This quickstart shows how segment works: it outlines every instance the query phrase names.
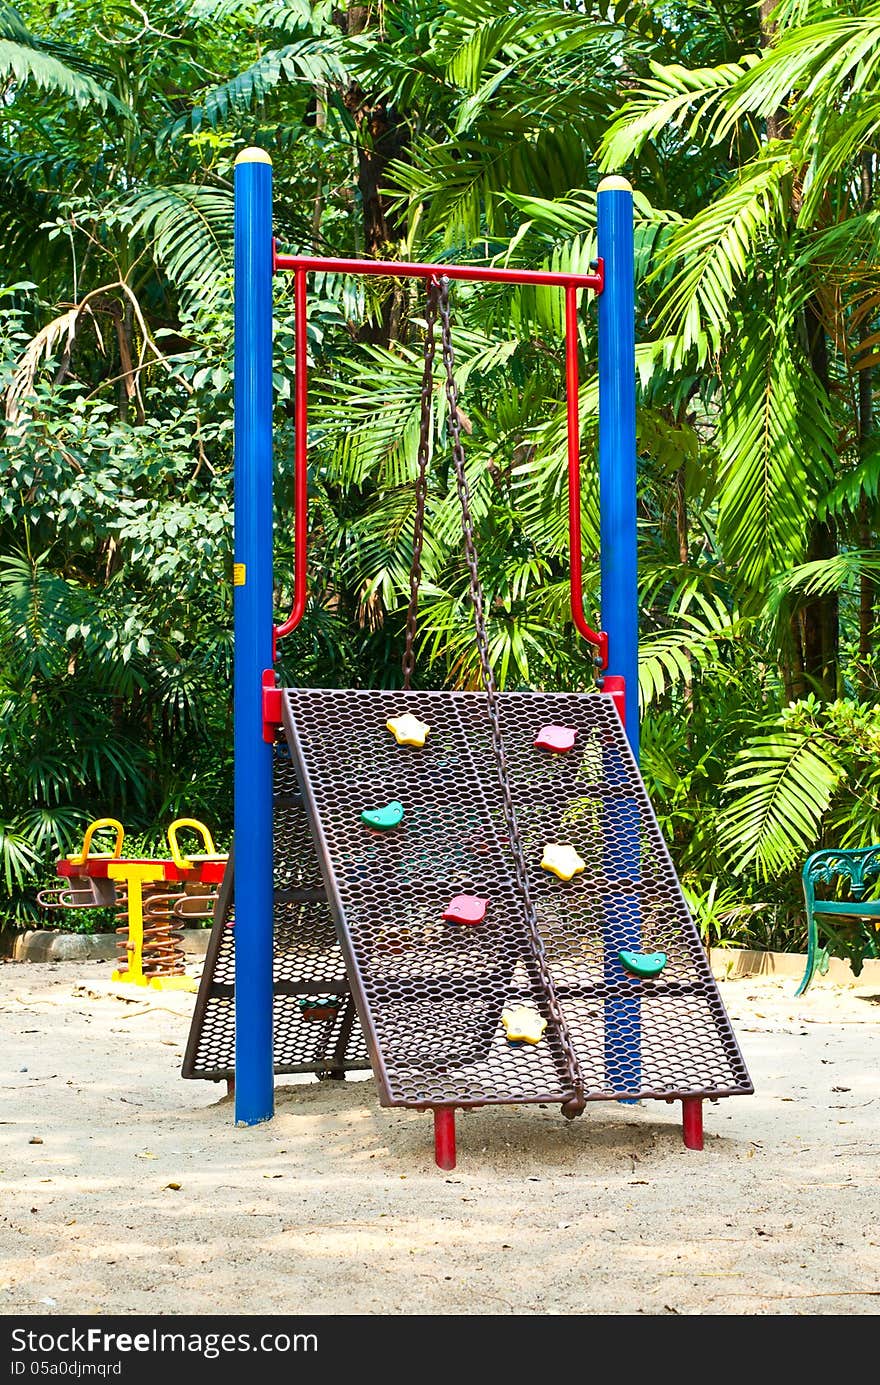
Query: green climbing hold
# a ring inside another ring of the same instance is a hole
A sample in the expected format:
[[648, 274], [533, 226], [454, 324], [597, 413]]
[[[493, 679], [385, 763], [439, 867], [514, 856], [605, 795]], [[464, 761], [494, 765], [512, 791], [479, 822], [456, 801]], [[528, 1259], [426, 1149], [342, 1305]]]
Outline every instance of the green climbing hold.
[[625, 971], [640, 979], [650, 979], [660, 975], [667, 962], [667, 955], [662, 952], [656, 952], [643, 954], [621, 949], [618, 955], [621, 964]]
[[360, 816], [363, 823], [370, 827], [382, 830], [389, 830], [399, 825], [404, 816], [404, 807], [399, 801], [393, 800], [383, 808], [372, 810], [366, 809], [361, 812]]

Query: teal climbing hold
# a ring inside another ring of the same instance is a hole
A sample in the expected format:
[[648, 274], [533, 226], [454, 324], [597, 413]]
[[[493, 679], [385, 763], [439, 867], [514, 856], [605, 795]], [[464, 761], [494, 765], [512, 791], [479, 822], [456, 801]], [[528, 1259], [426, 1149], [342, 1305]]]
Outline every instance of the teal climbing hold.
[[621, 964], [625, 971], [640, 979], [650, 979], [659, 975], [667, 963], [667, 956], [664, 952], [640, 953], [627, 950], [619, 950], [618, 955]]
[[381, 830], [389, 830], [399, 825], [404, 817], [404, 809], [402, 804], [395, 800], [388, 803], [385, 807], [378, 809], [365, 809], [360, 813], [361, 821], [367, 826]]

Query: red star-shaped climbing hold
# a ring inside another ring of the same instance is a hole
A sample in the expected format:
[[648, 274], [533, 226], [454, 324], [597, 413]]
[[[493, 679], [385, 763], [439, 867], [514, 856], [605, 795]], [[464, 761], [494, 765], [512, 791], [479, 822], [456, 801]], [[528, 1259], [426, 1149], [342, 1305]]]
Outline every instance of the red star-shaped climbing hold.
[[536, 747], [555, 752], [567, 752], [573, 748], [577, 734], [576, 729], [568, 727], [555, 725], [549, 725], [541, 728], [534, 742]]
[[465, 894], [454, 896], [447, 906], [442, 916], [445, 921], [474, 925], [480, 923], [484, 918], [489, 901], [481, 898]]

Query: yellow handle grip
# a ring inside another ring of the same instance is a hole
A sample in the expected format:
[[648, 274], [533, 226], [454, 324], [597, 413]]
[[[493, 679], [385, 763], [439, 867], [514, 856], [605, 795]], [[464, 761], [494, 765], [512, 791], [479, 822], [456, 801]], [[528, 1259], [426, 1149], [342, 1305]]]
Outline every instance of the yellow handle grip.
[[93, 821], [86, 830], [80, 852], [68, 856], [67, 860], [70, 864], [79, 865], [85, 864], [89, 857], [92, 839], [96, 832], [107, 829], [114, 829], [116, 833], [116, 841], [113, 853], [95, 853], [106, 858], [115, 859], [120, 858], [125, 832], [124, 826], [117, 820], [109, 817]]
[[201, 836], [208, 856], [213, 856], [217, 854], [211, 835], [207, 827], [199, 821], [194, 819], [182, 818], [175, 821], [169, 826], [167, 835], [173, 862], [178, 869], [190, 870], [194, 868], [194, 861], [182, 855], [177, 840], [177, 831], [182, 828], [189, 828], [198, 832]]

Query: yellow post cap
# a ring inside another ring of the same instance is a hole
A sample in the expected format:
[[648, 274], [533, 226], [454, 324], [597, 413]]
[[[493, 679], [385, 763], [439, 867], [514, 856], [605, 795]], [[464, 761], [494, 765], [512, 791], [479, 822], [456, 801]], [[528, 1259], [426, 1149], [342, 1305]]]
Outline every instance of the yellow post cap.
[[235, 165], [252, 162], [257, 163], [264, 163], [271, 166], [272, 161], [270, 156], [267, 151], [255, 146], [251, 146], [246, 148], [239, 153], [235, 160]]
[[626, 178], [620, 175], [613, 174], [605, 177], [599, 182], [597, 192], [616, 190], [632, 192], [632, 185]]

